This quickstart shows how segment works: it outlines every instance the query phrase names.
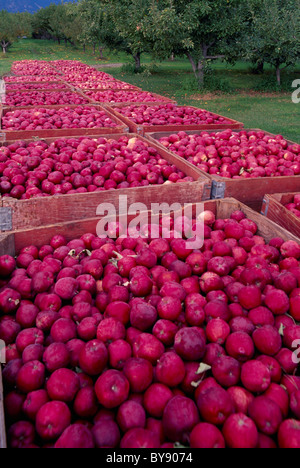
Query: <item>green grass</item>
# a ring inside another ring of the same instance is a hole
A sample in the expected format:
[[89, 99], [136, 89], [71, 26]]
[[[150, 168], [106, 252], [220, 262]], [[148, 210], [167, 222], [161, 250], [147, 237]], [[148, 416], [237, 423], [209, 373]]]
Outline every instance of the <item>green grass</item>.
[[[104, 61], [93, 55], [91, 47], [84, 53], [82, 49], [63, 44], [59, 45], [51, 41], [26, 39], [14, 44], [6, 55], [0, 54], [0, 76], [9, 72], [13, 61], [29, 59], [52, 60], [61, 59], [78, 60], [91, 65], [99, 67], [106, 65], [104, 70], [119, 79], [126, 81], [149, 91], [173, 98], [181, 105], [191, 105], [203, 108], [243, 122], [246, 128], [259, 128], [274, 133], [279, 133], [294, 141], [300, 141], [300, 104], [296, 105], [292, 101], [293, 88], [285, 92], [253, 92], [264, 80], [274, 77], [274, 70], [267, 66], [263, 75], [253, 74], [250, 63], [238, 62], [233, 66], [220, 61], [213, 63], [214, 76], [218, 80], [224, 80], [232, 91], [227, 94], [206, 92], [202, 94], [192, 89], [190, 84], [193, 78], [190, 65], [187, 59], [177, 57], [174, 61], [168, 60], [153, 66], [151, 57], [146, 55], [142, 56], [142, 62], [145, 67], [145, 72], [141, 74], [125, 72], [120, 68], [109, 68], [109, 63], [130, 63], [130, 58], [122, 53], [115, 53], [104, 51]], [[294, 71], [286, 70], [283, 74], [283, 80], [291, 84], [294, 79], [299, 78], [300, 64]]]

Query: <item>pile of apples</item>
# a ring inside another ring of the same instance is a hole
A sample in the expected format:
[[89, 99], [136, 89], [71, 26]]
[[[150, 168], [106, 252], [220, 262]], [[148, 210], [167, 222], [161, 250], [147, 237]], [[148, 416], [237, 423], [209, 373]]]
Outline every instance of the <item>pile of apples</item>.
[[[25, 76], [6, 76], [3, 78], [6, 83], [24, 83], [22, 82], [28, 83], [35, 82], [40, 83], [49, 82], [49, 78], [48, 76], [38, 75], [27, 75]], [[54, 81], [55, 79], [51, 77], [51, 81]]]
[[131, 91], [125, 90], [117, 91], [113, 90], [103, 91], [99, 91], [85, 90], [84, 94], [96, 102], [116, 103], [127, 102], [159, 102], [168, 101], [168, 99], [163, 96], [155, 96], [153, 93], [144, 91]]
[[156, 149], [136, 138], [124, 136], [118, 139], [67, 138], [59, 139], [50, 144], [43, 141], [35, 141], [28, 143], [20, 141], [0, 148], [0, 194], [4, 197], [11, 197], [19, 199], [28, 199], [33, 197], [101, 191], [107, 190], [184, 182], [193, 180], [161, 157]]
[[61, 82], [55, 82], [35, 83], [19, 82], [17, 83], [10, 83], [6, 84], [6, 89], [7, 91], [14, 90], [32, 90], [51, 89], [65, 89], [67, 85]]
[[[15, 258], [8, 255], [0, 256], [0, 337], [6, 344], [6, 364], [3, 369], [4, 399], [8, 445], [12, 448], [173, 448], [176, 443], [194, 448], [300, 448], [300, 378], [298, 368], [299, 353], [294, 344], [300, 337], [300, 244], [275, 237], [268, 244], [259, 234], [257, 224], [237, 210], [227, 219], [216, 219], [212, 211], [204, 211], [197, 219], [179, 218], [162, 218], [159, 225], [142, 227], [138, 237], [118, 235], [127, 231], [120, 223], [109, 223], [107, 232], [118, 232], [114, 238], [102, 239], [89, 232], [70, 242], [58, 233], [45, 245], [24, 247]], [[191, 237], [200, 223], [204, 224], [204, 244], [198, 249], [191, 248], [184, 237], [175, 237], [184, 224], [186, 237]], [[163, 232], [167, 220], [171, 229], [167, 237], [157, 237], [153, 232]]]
[[79, 74], [82, 73], [95, 72], [96, 70], [95, 68], [86, 64], [77, 61], [71, 60], [56, 60], [51, 62], [52, 65], [61, 72], [63, 73], [68, 72], [75, 72]]
[[8, 106], [12, 106], [19, 107], [23, 106], [60, 105], [79, 105], [88, 104], [89, 100], [80, 94], [70, 91], [47, 91], [45, 92], [41, 91], [13, 92], [13, 91], [6, 94], [5, 99], [5, 104]]
[[55, 76], [59, 74], [59, 73], [49, 62], [41, 60], [25, 60], [21, 61], [17, 61], [13, 62], [11, 69], [12, 72], [17, 75], [30, 76], [30, 75], [49, 76]]
[[155, 105], [151, 106], [145, 104], [137, 106], [133, 104], [133, 105], [117, 108], [117, 111], [132, 121], [137, 124], [144, 125], [184, 125], [223, 124], [229, 121], [224, 118], [216, 115], [208, 111], [188, 106], [179, 106], [170, 103], [168, 104]]
[[117, 80], [115, 81], [92, 81], [82, 82], [74, 81], [73, 80], [72, 85], [78, 88], [86, 90], [98, 89], [102, 90], [111, 89], [118, 89], [125, 90], [136, 89], [136, 87], [135, 86], [128, 83], [121, 81]]
[[96, 107], [90, 106], [76, 106], [78, 107], [45, 108], [47, 107], [8, 111], [2, 118], [2, 129], [10, 131], [18, 130], [24, 130], [28, 131], [35, 130], [54, 129], [77, 128], [87, 128], [116, 127], [117, 125], [108, 115], [105, 111], [97, 109]]
[[300, 218], [300, 194], [296, 194], [295, 196], [294, 194], [293, 201], [290, 203], [284, 204], [285, 207], [295, 215], [299, 218]]
[[165, 147], [193, 164], [201, 170], [209, 174], [234, 179], [247, 178], [289, 176], [300, 175], [300, 144], [290, 144], [282, 135], [270, 136], [263, 131], [241, 131], [225, 130], [220, 132], [210, 132], [204, 131], [197, 134], [188, 134], [184, 132], [174, 133], [167, 137], [160, 138], [159, 142]]
[[64, 74], [63, 79], [66, 81], [71, 83], [76, 82], [87, 82], [108, 81], [114, 81], [116, 80], [113, 76], [106, 73], [95, 70], [94, 71], [82, 72], [70, 71], [66, 71]]

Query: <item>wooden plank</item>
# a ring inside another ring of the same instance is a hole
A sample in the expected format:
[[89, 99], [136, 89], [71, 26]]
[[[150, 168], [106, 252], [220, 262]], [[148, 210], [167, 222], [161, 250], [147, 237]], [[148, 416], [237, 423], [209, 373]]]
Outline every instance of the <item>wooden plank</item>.
[[71, 221], [75, 219], [82, 219], [95, 216], [97, 208], [100, 204], [112, 204], [119, 213], [119, 201], [125, 196], [129, 205], [136, 202], [143, 203], [148, 207], [152, 203], [161, 203], [162, 201], [183, 203], [193, 203], [196, 197], [200, 199], [209, 197], [211, 187], [209, 181], [203, 181], [183, 183], [159, 186], [143, 187], [125, 189], [121, 189], [113, 192], [109, 191], [66, 195], [62, 196], [46, 197], [35, 198], [28, 200], [17, 200], [10, 198], [3, 199], [3, 206], [11, 207], [13, 212], [13, 218], [12, 220], [13, 230], [24, 228], [35, 227], [65, 221], [63, 220]]
[[[31, 244], [35, 244], [39, 247], [48, 243], [52, 236], [58, 233], [65, 235], [68, 240], [78, 237], [87, 232], [96, 233], [97, 225], [102, 217], [101, 215], [83, 219], [76, 219], [67, 222], [55, 223], [28, 229], [20, 229], [16, 231], [10, 232], [0, 238], [0, 255], [7, 252], [7, 246], [13, 242], [15, 247], [16, 254], [24, 247]], [[236, 210], [241, 210], [251, 219], [258, 224], [259, 234], [265, 238], [267, 242], [271, 239], [278, 236], [286, 240], [294, 240], [300, 243], [300, 238], [292, 234], [288, 231], [271, 220], [253, 210], [237, 200], [231, 198], [227, 198], [222, 200], [212, 200], [204, 201], [204, 209], [212, 210], [218, 218], [227, 219]], [[190, 204], [195, 207], [195, 203], [199, 203], [203, 200], [197, 200], [194, 196], [194, 201]], [[170, 200], [166, 201], [171, 205]], [[3, 241], [5, 246], [1, 246]], [[149, 209], [152, 208], [150, 203]], [[179, 203], [183, 206], [183, 202]]]
[[13, 256], [15, 255], [15, 245], [14, 236], [12, 233], [8, 234], [6, 234], [0, 233], [0, 256], [3, 255], [7, 254]]
[[263, 201], [262, 208], [262, 214], [280, 226], [287, 230], [292, 234], [300, 238], [300, 219], [293, 213], [287, 209], [284, 205], [293, 201], [295, 195], [300, 193], [300, 192], [294, 192], [285, 194], [282, 193], [278, 194], [266, 194]]
[[[270, 194], [278, 192], [278, 188], [284, 192], [291, 192], [296, 190], [300, 185], [300, 176], [289, 176], [287, 177], [277, 177], [271, 178], [271, 177], [247, 179], [240, 179], [221, 181], [224, 185], [223, 197], [231, 197], [235, 198], [260, 212], [265, 194]], [[212, 183], [220, 182], [220, 179], [212, 177]]]
[[1, 362], [0, 365], [0, 449], [4, 449], [7, 448], [6, 435], [4, 409], [3, 396], [4, 394], [3, 390], [2, 373]]

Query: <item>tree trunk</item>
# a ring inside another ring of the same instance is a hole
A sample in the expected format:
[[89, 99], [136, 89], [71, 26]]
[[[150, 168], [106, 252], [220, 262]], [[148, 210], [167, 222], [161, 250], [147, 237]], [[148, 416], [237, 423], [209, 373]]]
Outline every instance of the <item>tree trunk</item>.
[[276, 74], [277, 82], [278, 86], [281, 86], [281, 71], [280, 66], [277, 66], [276, 69]]
[[58, 44], [60, 45], [61, 43], [61, 41], [59, 37], [57, 37]]
[[83, 44], [83, 51], [85, 54], [86, 50], [86, 44]]
[[265, 61], [261, 60], [257, 63], [257, 73], [263, 74], [264, 70], [264, 62]]
[[99, 46], [99, 49], [100, 59], [103, 59], [104, 58], [103, 53], [103, 48], [100, 44]]
[[194, 74], [196, 75], [196, 65], [192, 55], [189, 53], [187, 53], [187, 56], [191, 64]]
[[95, 55], [96, 51], [96, 45], [97, 44], [93, 43], [93, 55]]
[[203, 87], [204, 83], [204, 79], [205, 63], [205, 59], [198, 61], [197, 74], [197, 78], [199, 85], [200, 88]]
[[3, 41], [1, 43], [2, 50], [4, 55], [5, 54], [6, 54], [8, 46], [9, 46], [9, 42], [5, 43], [7, 42]]
[[204, 82], [204, 64], [205, 64], [204, 60], [199, 59], [197, 65], [193, 57], [189, 52], [187, 55], [192, 66], [193, 71], [198, 83], [200, 89], [203, 86]]
[[139, 51], [137, 54], [133, 55], [135, 62], [135, 71], [138, 72], [140, 70], [141, 66], [141, 54]]

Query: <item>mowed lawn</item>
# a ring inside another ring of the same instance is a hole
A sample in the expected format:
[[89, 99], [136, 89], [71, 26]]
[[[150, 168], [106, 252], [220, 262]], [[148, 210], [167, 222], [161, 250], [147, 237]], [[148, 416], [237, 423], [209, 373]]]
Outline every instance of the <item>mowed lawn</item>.
[[293, 80], [300, 78], [300, 65], [294, 71], [284, 71], [283, 76], [284, 81], [290, 84], [290, 91], [281, 92], [255, 91], [261, 82], [266, 79], [270, 80], [274, 72], [267, 66], [264, 75], [253, 74], [250, 63], [238, 62], [235, 66], [216, 61], [213, 65], [213, 76], [225, 82], [230, 89], [230, 93], [200, 93], [191, 86], [193, 76], [189, 62], [183, 58], [178, 58], [153, 65], [149, 56], [142, 56], [142, 62], [145, 66], [145, 71], [139, 75], [122, 68], [108, 65], [120, 63], [129, 64], [129, 59], [127, 55], [104, 51], [105, 60], [101, 60], [93, 54], [89, 47], [85, 54], [82, 49], [55, 43], [47, 40], [32, 40], [26, 39], [14, 44], [6, 55], [0, 54], [0, 76], [9, 72], [13, 61], [33, 59], [38, 60], [54, 60], [59, 59], [78, 60], [104, 70], [117, 78], [138, 86], [145, 90], [173, 98], [181, 105], [191, 105], [209, 110], [236, 120], [243, 122], [246, 128], [260, 128], [266, 131], [282, 135], [291, 140], [300, 142], [300, 104], [292, 103], [292, 94], [295, 90], [292, 86]]

